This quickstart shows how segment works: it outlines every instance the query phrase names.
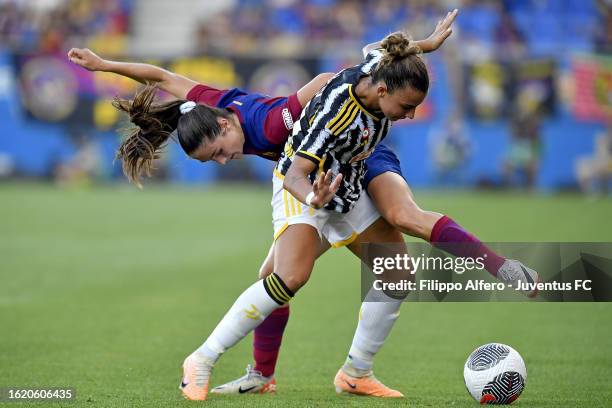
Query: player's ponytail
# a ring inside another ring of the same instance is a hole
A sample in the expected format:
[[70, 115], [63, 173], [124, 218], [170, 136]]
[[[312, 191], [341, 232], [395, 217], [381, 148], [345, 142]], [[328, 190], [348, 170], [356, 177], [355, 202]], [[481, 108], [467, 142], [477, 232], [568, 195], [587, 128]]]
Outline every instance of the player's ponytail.
[[213, 141], [222, 131], [216, 118], [220, 117], [230, 118], [229, 111], [203, 105], [197, 105], [181, 114], [181, 106], [187, 101], [183, 100], [174, 100], [167, 102], [155, 102], [157, 87], [153, 85], [148, 85], [137, 91], [133, 100], [127, 100], [115, 98], [112, 106], [128, 114], [130, 122], [134, 125], [122, 130], [124, 139], [118, 149], [116, 157], [122, 161], [123, 171], [126, 177], [132, 182], [141, 187], [140, 177], [143, 173], [150, 178], [153, 167], [153, 161], [159, 157], [171, 134], [176, 130], [176, 138], [187, 155], [193, 153], [205, 140]]
[[383, 55], [372, 75], [372, 82], [384, 81], [387, 86], [388, 93], [391, 93], [398, 88], [402, 88], [408, 85], [424, 93], [428, 92], [429, 82], [429, 78], [426, 66], [420, 55], [422, 51], [406, 33], [397, 31], [386, 36], [381, 43], [383, 50]]
[[169, 102], [154, 104], [157, 88], [152, 85], [148, 85], [136, 92], [133, 100], [126, 100], [116, 97], [112, 103], [115, 108], [128, 114], [130, 122], [134, 125], [123, 129], [124, 139], [118, 149], [116, 157], [121, 160], [124, 174], [132, 182], [141, 187], [140, 176], [143, 172], [150, 177], [153, 166], [153, 161], [158, 158], [171, 133], [176, 129], [180, 115], [179, 107], [184, 101], [177, 100]]

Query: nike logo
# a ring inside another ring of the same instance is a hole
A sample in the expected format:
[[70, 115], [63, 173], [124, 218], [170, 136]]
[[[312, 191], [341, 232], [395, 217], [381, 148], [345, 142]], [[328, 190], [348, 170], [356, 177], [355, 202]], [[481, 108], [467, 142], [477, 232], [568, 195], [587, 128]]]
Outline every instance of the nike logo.
[[522, 264], [520, 266], [522, 270], [525, 275], [527, 282], [527, 283], [532, 284], [534, 283], [533, 280], [530, 275]]
[[355, 389], [356, 389], [357, 385], [356, 384], [352, 384], [345, 380], [345, 382], [350, 388]]
[[181, 382], [181, 388], [184, 388], [189, 384], [182, 381]]
[[239, 391], [240, 394], [248, 392], [253, 389], [257, 387], [256, 386], [252, 386], [248, 388], [244, 388], [244, 389], [240, 386], [238, 391]]

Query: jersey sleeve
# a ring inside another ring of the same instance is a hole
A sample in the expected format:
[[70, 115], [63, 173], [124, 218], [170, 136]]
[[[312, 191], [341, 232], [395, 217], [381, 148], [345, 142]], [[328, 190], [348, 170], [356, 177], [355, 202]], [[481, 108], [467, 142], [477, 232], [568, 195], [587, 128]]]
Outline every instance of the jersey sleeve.
[[311, 161], [317, 165], [320, 165], [324, 157], [331, 147], [331, 143], [334, 137], [328, 129], [315, 129], [310, 131], [308, 136], [304, 138], [301, 144], [295, 154]]
[[269, 142], [276, 145], [285, 143], [294, 126], [294, 122], [298, 120], [301, 113], [302, 107], [297, 97], [297, 94], [293, 94], [288, 97], [284, 103], [276, 105], [268, 111], [263, 124], [264, 135]]
[[358, 110], [355, 102], [349, 98], [350, 90], [350, 86], [344, 84], [340, 87], [325, 89], [322, 94], [323, 98], [314, 108], [314, 113], [309, 113], [310, 117], [304, 118], [308, 120], [309, 127], [306, 131], [300, 145], [295, 151], [297, 155], [307, 158], [319, 165], [323, 159], [324, 155], [339, 143], [343, 143], [348, 135], [347, 130], [351, 125]]
[[318, 165], [321, 163], [325, 155], [331, 148], [332, 144], [335, 140], [335, 136], [327, 125], [335, 116], [331, 113], [319, 113], [318, 108], [314, 115], [308, 121], [310, 126], [306, 131], [301, 143], [295, 151], [296, 155], [307, 159]]
[[370, 51], [366, 55], [363, 63], [362, 64], [361, 71], [366, 74], [370, 74], [372, 70], [378, 63], [381, 59], [383, 55], [383, 48], [378, 48]]
[[188, 93], [186, 99], [194, 102], [208, 105], [212, 106], [216, 106], [222, 97], [228, 90], [221, 90], [201, 84], [197, 84]]

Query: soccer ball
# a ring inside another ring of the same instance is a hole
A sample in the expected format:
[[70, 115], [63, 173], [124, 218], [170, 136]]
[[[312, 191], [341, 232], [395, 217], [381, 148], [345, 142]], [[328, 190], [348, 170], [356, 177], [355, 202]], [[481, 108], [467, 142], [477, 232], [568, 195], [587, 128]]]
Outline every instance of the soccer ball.
[[489, 343], [476, 348], [469, 356], [464, 367], [464, 380], [468, 391], [474, 399], [482, 404], [509, 404], [518, 398], [524, 389], [527, 376], [526, 367], [522, 358], [516, 350], [509, 346], [498, 343]]

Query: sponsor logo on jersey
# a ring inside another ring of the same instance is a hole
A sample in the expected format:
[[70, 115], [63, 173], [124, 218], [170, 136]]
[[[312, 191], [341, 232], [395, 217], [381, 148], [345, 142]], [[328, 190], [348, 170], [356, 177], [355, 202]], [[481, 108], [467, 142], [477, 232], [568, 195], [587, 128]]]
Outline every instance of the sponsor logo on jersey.
[[370, 156], [374, 149], [370, 149], [370, 150], [365, 151], [353, 157], [349, 162], [351, 164], [355, 162], [364, 160], [368, 158]]
[[288, 130], [292, 130], [294, 126], [294, 122], [288, 108], [284, 108], [282, 111], [282, 115], [285, 126]]

